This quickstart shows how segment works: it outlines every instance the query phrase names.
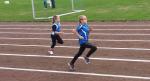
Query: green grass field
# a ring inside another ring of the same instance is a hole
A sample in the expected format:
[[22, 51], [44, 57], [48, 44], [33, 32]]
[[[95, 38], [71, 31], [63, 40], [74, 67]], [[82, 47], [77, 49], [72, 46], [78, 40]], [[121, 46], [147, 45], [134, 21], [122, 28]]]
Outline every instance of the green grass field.
[[[76, 21], [78, 16], [78, 15], [83, 14], [87, 15], [89, 20], [92, 21], [108, 21], [119, 20], [123, 21], [130, 20], [150, 20], [150, 0], [78, 0], [78, 4], [79, 3], [76, 7], [79, 7], [79, 9], [84, 9], [87, 11], [80, 13], [74, 14], [61, 17], [62, 21]], [[4, 4], [4, 0], [0, 0], [0, 21], [34, 21], [32, 17], [32, 11], [31, 4], [31, 0], [11, 0], [11, 3], [8, 5]], [[68, 12], [69, 11], [71, 7], [70, 3], [68, 3], [67, 0], [57, 0], [57, 8], [52, 10], [53, 9], [44, 9], [42, 0], [35, 0], [36, 6], [36, 15], [40, 17], [41, 16], [46, 16], [51, 14], [49, 13], [55, 14], [57, 11], [57, 14], [60, 13]], [[67, 1], [65, 2], [63, 1]]]

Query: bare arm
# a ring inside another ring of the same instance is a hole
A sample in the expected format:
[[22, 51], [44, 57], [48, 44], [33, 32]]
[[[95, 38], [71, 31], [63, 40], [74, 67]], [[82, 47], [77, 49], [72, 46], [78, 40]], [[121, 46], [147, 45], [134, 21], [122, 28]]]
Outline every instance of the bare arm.
[[93, 29], [91, 26], [89, 29], [90, 32], [94, 30]]

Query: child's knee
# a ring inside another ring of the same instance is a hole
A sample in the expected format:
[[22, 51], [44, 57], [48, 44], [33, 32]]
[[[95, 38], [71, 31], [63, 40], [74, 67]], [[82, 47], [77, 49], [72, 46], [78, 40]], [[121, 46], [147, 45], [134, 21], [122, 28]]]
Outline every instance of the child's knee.
[[62, 44], [65, 42], [61, 41], [58, 43]]
[[59, 43], [61, 44], [65, 43], [63, 42]]
[[92, 49], [94, 50], [97, 50], [97, 47], [95, 46], [94, 45]]

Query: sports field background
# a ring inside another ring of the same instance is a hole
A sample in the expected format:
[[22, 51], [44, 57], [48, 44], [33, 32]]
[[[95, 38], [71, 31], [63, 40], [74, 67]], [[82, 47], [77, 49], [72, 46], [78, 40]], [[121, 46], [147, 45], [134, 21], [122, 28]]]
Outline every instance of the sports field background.
[[[150, 20], [150, 0], [93, 0], [81, 0], [80, 4], [77, 4], [80, 6], [87, 11], [81, 13], [75, 14], [70, 15], [62, 17], [62, 20], [65, 21], [76, 21], [79, 14], [83, 14], [87, 15], [90, 21], [103, 21], [120, 20]], [[0, 21], [33, 21], [32, 14], [31, 4], [31, 0], [11, 0], [11, 4], [7, 5], [4, 4], [4, 0], [0, 0]], [[60, 4], [65, 4], [67, 3], [61, 1], [68, 1], [66, 0], [56, 0], [57, 2], [59, 1], [63, 2]], [[44, 5], [43, 4], [43, 0], [34, 0], [41, 2], [41, 5], [38, 6]], [[56, 9], [61, 12], [63, 11], [58, 9]]]

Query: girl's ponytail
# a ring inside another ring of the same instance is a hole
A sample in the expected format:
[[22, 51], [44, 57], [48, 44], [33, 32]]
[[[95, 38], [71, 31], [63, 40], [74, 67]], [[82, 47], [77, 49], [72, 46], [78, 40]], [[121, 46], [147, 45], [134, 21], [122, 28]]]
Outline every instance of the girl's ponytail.
[[54, 17], [53, 15], [52, 22], [54, 24], [56, 22], [57, 16], [56, 14]]

